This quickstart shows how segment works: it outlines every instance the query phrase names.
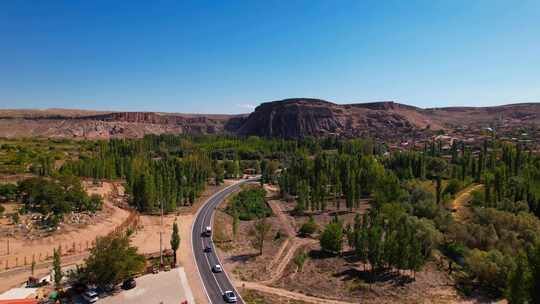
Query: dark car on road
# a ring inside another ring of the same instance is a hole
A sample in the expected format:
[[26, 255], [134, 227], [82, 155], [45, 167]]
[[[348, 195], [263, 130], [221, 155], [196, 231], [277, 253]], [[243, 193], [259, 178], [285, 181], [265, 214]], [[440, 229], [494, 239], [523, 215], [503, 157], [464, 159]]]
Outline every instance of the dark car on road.
[[128, 290], [136, 287], [136, 282], [133, 278], [129, 278], [123, 282], [122, 287], [124, 290]]
[[213, 252], [212, 251], [212, 247], [211, 246], [207, 246], [204, 248], [204, 252], [209, 253]]

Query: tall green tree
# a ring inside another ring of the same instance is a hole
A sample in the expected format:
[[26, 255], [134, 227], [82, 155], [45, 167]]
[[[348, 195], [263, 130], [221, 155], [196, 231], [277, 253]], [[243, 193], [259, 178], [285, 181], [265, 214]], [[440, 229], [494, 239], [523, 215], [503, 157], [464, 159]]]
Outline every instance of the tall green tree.
[[54, 249], [53, 254], [53, 262], [52, 266], [53, 268], [53, 278], [55, 285], [58, 288], [60, 286], [63, 275], [61, 267], [61, 248], [59, 247], [58, 249]]
[[343, 228], [341, 222], [337, 221], [338, 222], [334, 221], [326, 226], [320, 237], [320, 245], [323, 250], [329, 253], [336, 254], [340, 254], [342, 250], [343, 242]]
[[262, 255], [265, 241], [266, 241], [273, 226], [266, 220], [266, 216], [256, 221], [250, 233], [252, 237], [252, 243], [253, 247], [259, 250], [259, 255]]
[[137, 248], [130, 244], [129, 236], [125, 234], [113, 234], [111, 235], [97, 238], [95, 246], [90, 251], [90, 255], [85, 261], [87, 275], [89, 279], [89, 283], [92, 283], [102, 287], [112, 284], [117, 284], [143, 270], [145, 265], [145, 258], [137, 252]]
[[526, 256], [523, 254], [519, 254], [516, 258], [516, 266], [514, 270], [510, 273], [508, 280], [507, 287], [505, 291], [505, 295], [509, 303], [510, 304], [516, 304], [529, 303], [530, 298], [531, 274], [529, 270], [529, 267]]
[[442, 186], [442, 184], [441, 178], [438, 174], [436, 177], [436, 202], [438, 206], [441, 202]]
[[174, 265], [176, 265], [177, 261], [177, 251], [179, 247], [180, 243], [180, 239], [177, 222], [175, 221], [173, 224], [173, 226], [170, 243], [171, 247], [172, 251], [173, 249], [174, 261]]
[[540, 303], [540, 245], [537, 245], [530, 255], [530, 260], [529, 264], [530, 266], [531, 276], [530, 293], [531, 303]]

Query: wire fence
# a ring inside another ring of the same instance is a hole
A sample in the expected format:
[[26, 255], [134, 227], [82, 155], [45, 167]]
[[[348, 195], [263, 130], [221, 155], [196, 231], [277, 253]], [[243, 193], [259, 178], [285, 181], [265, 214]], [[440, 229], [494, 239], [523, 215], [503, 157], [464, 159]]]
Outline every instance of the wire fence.
[[[2, 258], [0, 258], [0, 273], [11, 269], [25, 267], [31, 270], [32, 265], [37, 266], [37, 265], [51, 261], [54, 254], [54, 249], [59, 249], [61, 256], [66, 257], [81, 255], [89, 252], [95, 245], [95, 240], [64, 242], [57, 243], [55, 247], [48, 250], [30, 252], [23, 255], [10, 252], [9, 246], [9, 239], [2, 241], [6, 243], [6, 255]], [[137, 229], [140, 221], [140, 215], [135, 211], [130, 211], [130, 213], [126, 219], [112, 231], [107, 235], [123, 233], [130, 229], [134, 231]]]

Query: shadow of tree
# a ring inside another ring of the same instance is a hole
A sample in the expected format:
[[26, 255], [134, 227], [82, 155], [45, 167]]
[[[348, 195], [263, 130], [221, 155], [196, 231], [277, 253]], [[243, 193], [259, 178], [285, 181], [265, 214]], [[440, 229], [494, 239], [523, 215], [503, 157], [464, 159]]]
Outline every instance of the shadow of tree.
[[340, 216], [348, 214], [353, 213], [352, 211], [348, 210], [337, 210], [339, 211], [335, 211], [329, 212], [330, 217], [331, 216]]
[[250, 254], [234, 255], [229, 257], [227, 260], [233, 262], [245, 262], [253, 259], [257, 257], [259, 255], [255, 253], [252, 253]]
[[385, 283], [384, 282], [393, 284], [397, 286], [402, 286], [413, 282], [414, 278], [406, 274], [401, 273], [397, 271], [388, 269], [370, 270], [360, 270], [356, 268], [350, 268], [346, 270], [338, 273], [336, 273], [332, 276], [340, 278], [345, 281], [350, 281], [355, 279], [359, 279], [371, 284], [379, 282]]
[[330, 258], [338, 256], [336, 255], [325, 251], [319, 250], [310, 250], [308, 254], [311, 259], [315, 259], [317, 260]]
[[[361, 261], [359, 259], [352, 250], [344, 253], [341, 256], [351, 267], [341, 272], [333, 274], [334, 277], [341, 278], [345, 281], [351, 281], [349, 280], [359, 279], [369, 283], [384, 282], [388, 282], [398, 286], [402, 286], [410, 283], [415, 280], [411, 275], [392, 269], [384, 268], [373, 270], [365, 269], [367, 270], [361, 270], [355, 267], [354, 265]], [[319, 260], [337, 257], [337, 255], [320, 250], [311, 250], [308, 254], [311, 259]]]

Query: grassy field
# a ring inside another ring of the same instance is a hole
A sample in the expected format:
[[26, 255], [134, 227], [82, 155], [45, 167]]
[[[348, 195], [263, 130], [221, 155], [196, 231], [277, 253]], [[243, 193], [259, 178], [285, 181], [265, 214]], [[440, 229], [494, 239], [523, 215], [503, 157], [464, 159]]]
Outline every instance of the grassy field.
[[85, 142], [65, 140], [37, 139], [0, 139], [0, 174], [15, 174], [28, 173], [32, 172], [32, 168], [35, 168], [48, 161], [52, 166], [57, 167], [66, 160], [75, 158], [79, 155], [81, 151], [86, 151], [91, 148], [91, 143]]

